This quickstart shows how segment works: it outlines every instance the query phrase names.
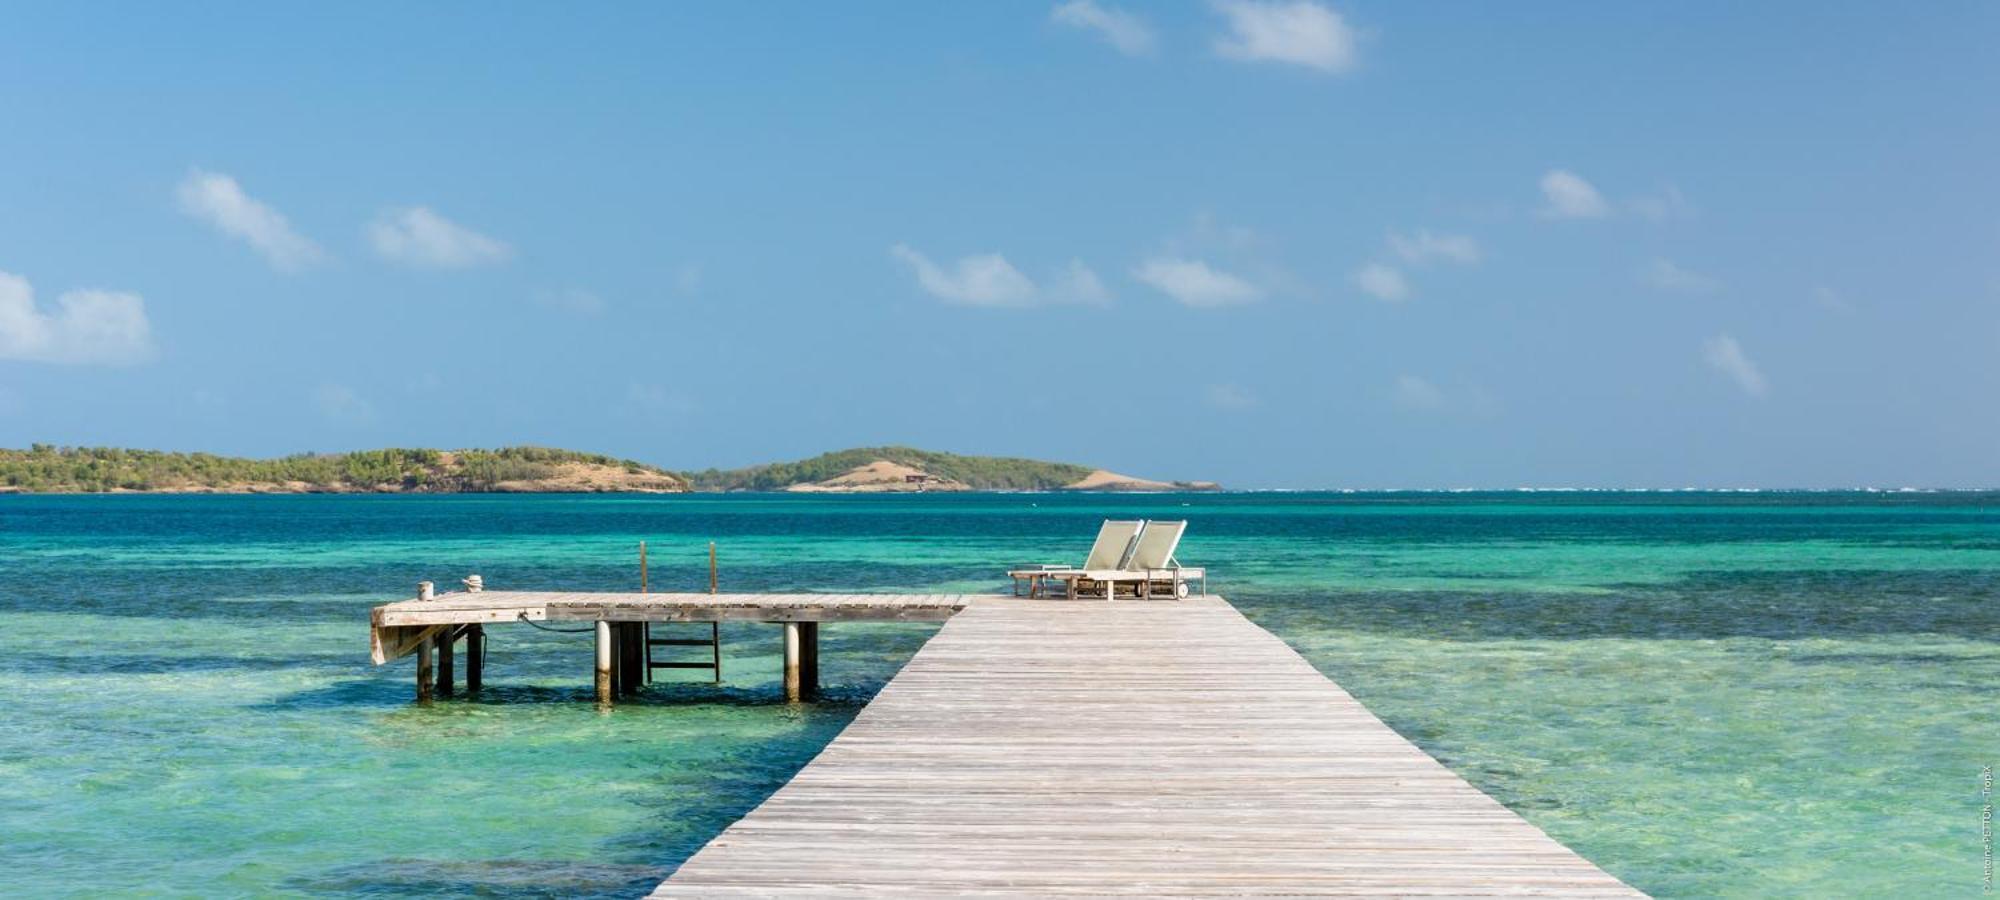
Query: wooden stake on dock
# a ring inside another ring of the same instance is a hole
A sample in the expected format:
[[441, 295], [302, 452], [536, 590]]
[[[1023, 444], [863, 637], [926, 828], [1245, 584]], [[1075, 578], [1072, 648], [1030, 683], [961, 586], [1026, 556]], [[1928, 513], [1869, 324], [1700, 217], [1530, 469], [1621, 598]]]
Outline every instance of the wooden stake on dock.
[[718, 580], [716, 558], [716, 544], [712, 540], [709, 544], [710, 582], [710, 588], [709, 593], [714, 594], [718, 592]]
[[595, 627], [595, 692], [598, 703], [603, 706], [610, 706], [614, 701], [612, 679], [613, 653], [612, 642], [612, 623], [605, 620], [597, 620]]
[[[418, 642], [418, 659], [416, 676], [417, 686], [417, 702], [428, 703], [433, 699], [433, 678], [432, 641], [421, 638]], [[416, 600], [422, 602], [432, 601], [435, 597], [434, 586], [431, 581], [422, 581], [418, 584]]]
[[[637, 679], [643, 683], [651, 683], [653, 674], [650, 623], [643, 623], [638, 626], [641, 661], [641, 669]], [[642, 540], [639, 544], [639, 559], [640, 591], [641, 595], [649, 593], [647, 547], [646, 542]]]

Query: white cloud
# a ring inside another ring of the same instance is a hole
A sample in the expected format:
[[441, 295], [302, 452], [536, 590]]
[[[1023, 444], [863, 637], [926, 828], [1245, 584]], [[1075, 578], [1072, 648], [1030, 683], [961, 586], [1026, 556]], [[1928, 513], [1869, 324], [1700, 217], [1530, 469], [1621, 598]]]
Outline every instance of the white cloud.
[[1655, 221], [1664, 221], [1676, 219], [1692, 218], [1697, 211], [1677, 187], [1668, 184], [1656, 193], [1639, 197], [1632, 201], [1631, 206], [1633, 211], [1642, 217]]
[[294, 271], [323, 260], [326, 254], [313, 242], [294, 231], [284, 216], [269, 206], [247, 195], [234, 178], [225, 174], [193, 170], [177, 187], [178, 202], [183, 212], [208, 223], [227, 235], [247, 242], [276, 269]]
[[1242, 410], [1252, 408], [1259, 404], [1258, 398], [1246, 389], [1232, 384], [1212, 384], [1204, 390], [1204, 400], [1209, 406], [1224, 410]]
[[1546, 202], [1542, 215], [1554, 218], [1600, 218], [1609, 214], [1609, 206], [1599, 191], [1585, 179], [1567, 170], [1552, 170], [1544, 175], [1539, 184]]
[[406, 207], [387, 211], [367, 227], [367, 236], [375, 251], [385, 259], [409, 265], [437, 268], [464, 268], [501, 262], [511, 257], [512, 249], [506, 243], [459, 225], [425, 207]]
[[1185, 306], [1201, 308], [1222, 307], [1252, 302], [1263, 297], [1263, 290], [1251, 282], [1235, 275], [1212, 268], [1206, 262], [1196, 259], [1161, 256], [1146, 260], [1133, 270], [1133, 277], [1165, 293]]
[[1391, 398], [1396, 405], [1407, 410], [1429, 412], [1443, 409], [1446, 405], [1446, 399], [1443, 391], [1426, 379], [1415, 375], [1405, 374], [1397, 376], [1392, 388]]
[[[1248, 288], [1247, 299], [1259, 299], [1274, 295], [1302, 295], [1310, 293], [1311, 288], [1282, 264], [1277, 255], [1278, 245], [1269, 238], [1246, 226], [1222, 222], [1208, 212], [1196, 213], [1189, 227], [1168, 235], [1142, 259], [1147, 262], [1131, 273], [1136, 277], [1153, 262], [1162, 260], [1202, 265], [1213, 272], [1223, 274]], [[1153, 267], [1158, 273], [1164, 273], [1164, 267]]]
[[1130, 56], [1148, 55], [1156, 48], [1156, 38], [1152, 29], [1142, 18], [1119, 9], [1101, 6], [1092, 0], [1072, 0], [1055, 7], [1051, 13], [1051, 21], [1071, 27], [1093, 31], [1123, 54]]
[[327, 384], [319, 387], [314, 394], [314, 403], [321, 415], [329, 421], [337, 425], [355, 427], [370, 425], [376, 420], [375, 407], [350, 388], [335, 384]]
[[1035, 284], [997, 253], [968, 256], [959, 259], [949, 272], [909, 246], [898, 244], [891, 247], [891, 255], [909, 265], [916, 275], [920, 286], [927, 292], [950, 303], [975, 306], [998, 307], [1033, 305], [1037, 292]]
[[0, 270], [0, 359], [53, 363], [123, 365], [144, 362], [155, 356], [150, 327], [141, 296], [132, 293], [97, 290], [73, 290], [58, 296], [53, 312], [43, 312], [36, 304], [31, 284], [24, 278]]
[[1707, 293], [1715, 290], [1721, 285], [1713, 278], [1681, 267], [1663, 258], [1657, 258], [1641, 269], [1640, 276], [1645, 283], [1659, 290], [1684, 293]]
[[1438, 261], [1466, 264], [1476, 263], [1483, 258], [1483, 252], [1477, 241], [1468, 236], [1436, 234], [1420, 228], [1412, 236], [1391, 232], [1388, 236], [1388, 243], [1392, 251], [1406, 262], [1417, 264]]
[[1322, 5], [1304, 0], [1285, 2], [1260, 2], [1256, 0], [1215, 0], [1214, 8], [1228, 19], [1229, 33], [1216, 39], [1215, 50], [1220, 56], [1241, 61], [1264, 61], [1296, 64], [1334, 74], [1352, 69], [1358, 63], [1357, 34], [1338, 13]]
[[570, 288], [556, 291], [544, 291], [535, 295], [536, 302], [549, 309], [581, 315], [597, 315], [603, 312], [606, 306], [604, 300], [595, 293], [577, 288]]
[[1732, 379], [1748, 395], [1762, 397], [1768, 392], [1768, 384], [1762, 372], [1754, 362], [1749, 359], [1736, 339], [1725, 333], [1705, 340], [1703, 344], [1703, 359], [1708, 365]]
[[1105, 303], [1111, 298], [1094, 272], [1079, 260], [1072, 260], [1066, 268], [1051, 278], [1046, 289], [1022, 273], [998, 253], [978, 254], [958, 258], [949, 268], [939, 265], [923, 254], [904, 244], [896, 244], [890, 248], [891, 256], [909, 266], [923, 291], [946, 302], [961, 305], [987, 307], [1027, 307], [1051, 303]]
[[1097, 275], [1079, 259], [1072, 259], [1068, 267], [1054, 279], [1048, 292], [1052, 299], [1062, 302], [1074, 302], [1099, 304], [1108, 302], [1113, 298]]
[[1353, 278], [1355, 284], [1363, 291], [1379, 299], [1390, 302], [1399, 302], [1409, 297], [1411, 290], [1406, 279], [1400, 271], [1390, 266], [1378, 263], [1370, 263], [1355, 272]]

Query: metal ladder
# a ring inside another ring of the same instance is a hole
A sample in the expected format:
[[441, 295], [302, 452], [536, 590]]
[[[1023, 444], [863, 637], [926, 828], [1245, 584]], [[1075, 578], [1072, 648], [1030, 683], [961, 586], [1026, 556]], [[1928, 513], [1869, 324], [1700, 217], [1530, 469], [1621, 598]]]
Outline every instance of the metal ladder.
[[[712, 683], [720, 685], [722, 678], [722, 660], [719, 622], [709, 622], [710, 635], [706, 638], [653, 638], [651, 632], [653, 623], [646, 623], [644, 634], [646, 681], [651, 684], [655, 669], [707, 669], [711, 671]], [[655, 647], [710, 647], [710, 662], [684, 660], [656, 661], [653, 652]], [[697, 626], [704, 623], [684, 623]]]

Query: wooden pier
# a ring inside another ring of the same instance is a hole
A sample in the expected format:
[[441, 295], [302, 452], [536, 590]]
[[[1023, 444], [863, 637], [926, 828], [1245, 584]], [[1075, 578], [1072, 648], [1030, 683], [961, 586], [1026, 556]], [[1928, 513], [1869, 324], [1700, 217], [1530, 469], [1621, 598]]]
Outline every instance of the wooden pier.
[[787, 784], [678, 868], [654, 897], [1123, 894], [1128, 895], [1493, 895], [1638, 896], [1636, 892], [1555, 841], [1407, 742], [1282, 642], [1218, 598], [1143, 603], [980, 598], [946, 624], [835, 740]]
[[654, 893], [655, 897], [1023, 895], [1256, 896], [1642, 896], [1461, 779], [1400, 736], [1281, 641], [1217, 597], [1169, 601], [1068, 601], [956, 595], [760, 595], [532, 594], [497, 592], [392, 604], [375, 613], [376, 647], [394, 650], [428, 629], [510, 621], [598, 622], [600, 672], [606, 651], [605, 623], [746, 620], [786, 623], [788, 694], [805, 653], [798, 623], [864, 619], [946, 619], [945, 625], [818, 756], [778, 791], [682, 864]]

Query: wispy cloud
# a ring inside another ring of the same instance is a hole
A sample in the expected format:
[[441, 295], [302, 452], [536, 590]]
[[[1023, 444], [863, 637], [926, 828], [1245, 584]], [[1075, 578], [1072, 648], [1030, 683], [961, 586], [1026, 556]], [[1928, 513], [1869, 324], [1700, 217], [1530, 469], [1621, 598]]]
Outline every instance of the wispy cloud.
[[963, 305], [997, 307], [1034, 305], [1038, 292], [1035, 284], [998, 253], [984, 254], [961, 257], [949, 271], [907, 245], [897, 244], [891, 248], [892, 255], [910, 266], [922, 288], [928, 293], [947, 302]]
[[1057, 303], [1106, 303], [1111, 296], [1095, 273], [1079, 260], [1074, 260], [1048, 280], [1046, 285], [1039, 284], [1018, 270], [999, 253], [978, 254], [961, 257], [948, 266], [940, 265], [904, 243], [890, 247], [891, 256], [908, 266], [925, 292], [948, 303], [984, 307], [1027, 307]]
[[503, 262], [512, 256], [512, 250], [508, 244], [458, 224], [426, 207], [417, 206], [389, 210], [367, 226], [367, 238], [377, 254], [390, 261], [415, 266], [433, 268], [466, 268]]
[[1754, 397], [1762, 397], [1768, 393], [1768, 384], [1761, 370], [1746, 354], [1736, 339], [1725, 333], [1705, 340], [1702, 349], [1702, 357], [1709, 366], [1730, 378], [1746, 393]]
[[371, 425], [376, 421], [375, 407], [348, 386], [337, 384], [325, 384], [316, 389], [313, 396], [314, 404], [321, 416], [331, 423], [346, 427], [359, 427]]
[[100, 290], [72, 290], [57, 297], [54, 312], [38, 309], [30, 281], [0, 270], [0, 359], [66, 364], [128, 365], [151, 360], [155, 353], [143, 299], [138, 294]]
[[1633, 212], [1644, 218], [1655, 221], [1665, 221], [1695, 217], [1696, 208], [1676, 186], [1668, 185], [1653, 193], [1641, 196], [1633, 200], [1630, 205]]
[[1353, 280], [1356, 286], [1364, 292], [1378, 299], [1390, 302], [1400, 302], [1408, 298], [1412, 292], [1406, 278], [1398, 269], [1381, 263], [1371, 263], [1362, 267], [1354, 273]]
[[1542, 177], [1539, 185], [1546, 201], [1541, 213], [1546, 217], [1576, 219], [1605, 217], [1611, 209], [1602, 195], [1590, 182], [1567, 170], [1552, 170]]
[[1263, 289], [1242, 277], [1211, 267], [1205, 260], [1167, 256], [1157, 256], [1141, 262], [1132, 272], [1134, 278], [1164, 293], [1185, 306], [1200, 308], [1225, 307], [1253, 302], [1263, 297]]
[[1229, 31], [1215, 40], [1215, 51], [1222, 57], [1241, 61], [1285, 63], [1299, 65], [1329, 73], [1349, 71], [1358, 63], [1357, 33], [1340, 14], [1323, 5], [1305, 0], [1266, 2], [1262, 0], [1215, 0], [1212, 7], [1226, 18]]
[[1483, 257], [1483, 251], [1477, 241], [1469, 236], [1442, 234], [1434, 234], [1428, 230], [1420, 229], [1409, 235], [1391, 232], [1387, 238], [1390, 249], [1404, 261], [1416, 265], [1437, 261], [1462, 264], [1478, 263]]
[[1486, 419], [1498, 416], [1502, 411], [1501, 405], [1492, 394], [1479, 385], [1459, 385], [1449, 388], [1443, 387], [1421, 376], [1407, 373], [1397, 376], [1390, 386], [1389, 399], [1393, 406], [1410, 413], [1465, 419]]
[[1103, 6], [1091, 0], [1072, 0], [1056, 6], [1051, 13], [1051, 20], [1065, 26], [1091, 31], [1124, 54], [1130, 56], [1149, 55], [1156, 49], [1157, 41], [1154, 31], [1141, 17], [1114, 7]]
[[196, 169], [179, 183], [176, 192], [180, 207], [184, 213], [208, 223], [226, 235], [246, 242], [275, 268], [285, 271], [294, 271], [324, 260], [327, 255], [313, 242], [294, 231], [284, 216], [268, 205], [247, 195], [232, 176]]
[[1211, 384], [1203, 391], [1203, 399], [1208, 405], [1217, 409], [1235, 411], [1253, 408], [1259, 404], [1258, 398], [1248, 390], [1233, 384]]
[[1682, 293], [1707, 293], [1715, 290], [1721, 285], [1717, 280], [1709, 276], [1689, 270], [1663, 258], [1655, 258], [1641, 269], [1640, 276], [1643, 282], [1659, 290]]
[[1055, 301], [1097, 304], [1107, 303], [1112, 299], [1112, 295], [1096, 274], [1080, 260], [1072, 259], [1067, 267], [1054, 278], [1048, 293]]

